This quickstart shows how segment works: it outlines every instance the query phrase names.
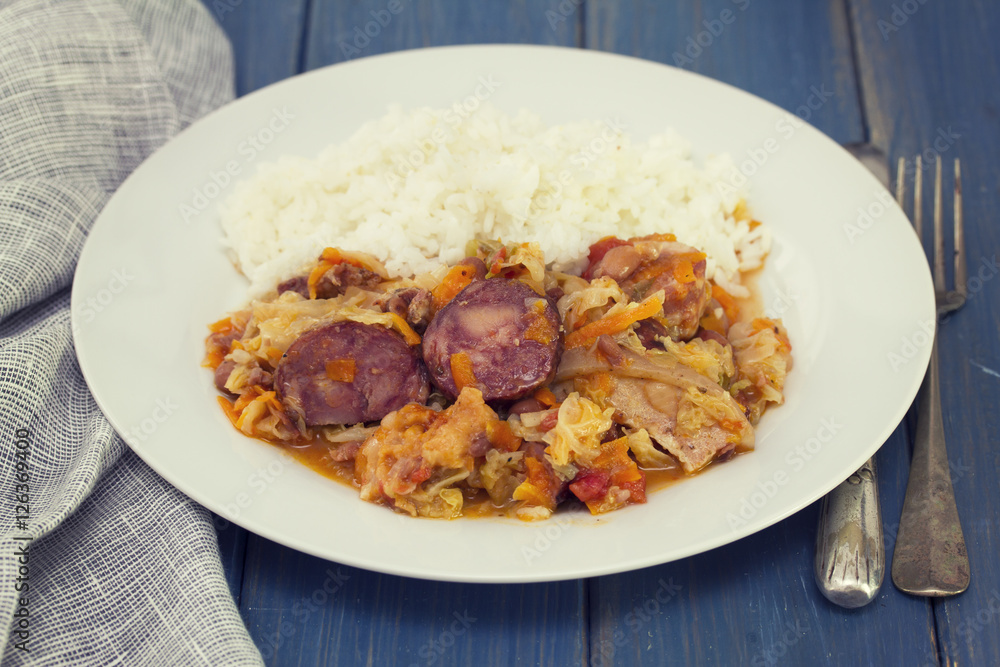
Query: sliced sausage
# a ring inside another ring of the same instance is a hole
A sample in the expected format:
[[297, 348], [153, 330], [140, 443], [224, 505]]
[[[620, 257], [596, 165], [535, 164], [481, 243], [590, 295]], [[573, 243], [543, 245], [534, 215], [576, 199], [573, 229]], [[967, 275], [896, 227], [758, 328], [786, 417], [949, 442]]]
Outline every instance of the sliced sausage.
[[352, 424], [377, 420], [411, 402], [425, 403], [429, 393], [429, 383], [423, 363], [415, 351], [395, 332], [381, 326], [345, 321], [326, 325], [305, 333], [291, 345], [279, 363], [274, 376], [274, 385], [283, 403], [290, 413], [300, 416], [308, 426], [339, 424]]
[[521, 282], [502, 278], [492, 278], [471, 283], [437, 313], [425, 332], [423, 340], [423, 355], [433, 382], [444, 393], [454, 399], [460, 389], [453, 373], [453, 366], [471, 363], [472, 378], [461, 372], [458, 381], [468, 381], [481, 390], [486, 401], [517, 399], [551, 381], [555, 374], [562, 348], [562, 336], [558, 314], [552, 302]]

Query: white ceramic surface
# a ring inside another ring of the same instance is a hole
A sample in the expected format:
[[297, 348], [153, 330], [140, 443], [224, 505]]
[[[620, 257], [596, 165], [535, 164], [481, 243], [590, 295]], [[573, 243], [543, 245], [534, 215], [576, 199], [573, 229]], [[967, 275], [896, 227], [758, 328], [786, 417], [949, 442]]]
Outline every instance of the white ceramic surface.
[[[119, 189], [96, 222], [79, 262], [72, 293], [75, 340], [81, 367], [100, 406], [136, 452], [165, 479], [208, 508], [262, 536], [315, 555], [372, 570], [432, 579], [481, 582], [547, 581], [614, 573], [690, 556], [749, 535], [796, 512], [829, 491], [876, 451], [897, 425], [915, 395], [929, 356], [934, 307], [929, 270], [906, 218], [867, 170], [820, 132], [767, 102], [716, 81], [658, 64], [593, 51], [527, 46], [475, 46], [421, 50], [368, 58], [304, 74], [248, 95], [195, 123], [144, 162]], [[759, 426], [757, 451], [650, 495], [649, 503], [598, 517], [578, 515], [532, 524], [511, 520], [417, 521], [360, 501], [355, 491], [310, 471], [270, 446], [238, 435], [218, 408], [210, 372], [200, 367], [207, 324], [243, 303], [246, 283], [228, 261], [219, 242], [217, 206], [258, 164], [288, 154], [314, 156], [327, 144], [345, 139], [365, 121], [382, 115], [389, 104], [442, 107], [471, 102], [477, 91], [505, 111], [529, 108], [551, 123], [616, 117], [638, 138], [671, 127], [694, 143], [696, 157], [729, 151], [751, 176], [751, 209], [773, 232], [775, 245], [760, 283], [766, 307], [784, 318], [794, 347], [795, 367], [788, 379], [786, 405], [768, 412]]]

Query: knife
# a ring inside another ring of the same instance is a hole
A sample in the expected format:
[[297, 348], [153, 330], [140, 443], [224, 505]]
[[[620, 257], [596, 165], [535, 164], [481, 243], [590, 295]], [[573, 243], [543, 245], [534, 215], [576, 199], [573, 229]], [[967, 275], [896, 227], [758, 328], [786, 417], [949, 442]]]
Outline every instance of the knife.
[[[866, 605], [875, 598], [883, 582], [885, 565], [885, 552], [882, 517], [877, 485], [877, 472], [873, 456], [846, 480], [822, 499], [817, 530], [814, 574], [819, 589], [828, 600], [843, 607], [856, 608]], [[888, 164], [885, 154], [876, 148], [866, 144], [855, 144], [844, 147], [872, 172], [888, 190], [889, 185]]]

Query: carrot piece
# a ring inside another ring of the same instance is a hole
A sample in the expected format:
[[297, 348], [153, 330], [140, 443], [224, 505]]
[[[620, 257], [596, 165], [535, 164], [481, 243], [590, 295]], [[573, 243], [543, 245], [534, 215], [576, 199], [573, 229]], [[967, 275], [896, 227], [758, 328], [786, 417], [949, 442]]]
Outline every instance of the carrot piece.
[[415, 346], [421, 342], [421, 338], [403, 318], [393, 313], [387, 313], [390, 317], [394, 329], [403, 336], [405, 342], [411, 346]]
[[673, 276], [676, 281], [680, 283], [690, 283], [695, 281], [696, 279], [694, 268], [691, 262], [683, 259], [675, 264], [673, 268]]
[[755, 318], [752, 322], [752, 326], [755, 333], [757, 333], [766, 329], [771, 329], [780, 343], [789, 351], [791, 350], [791, 346], [790, 342], [786, 336], [782, 334], [776, 323], [772, 320], [767, 318]]
[[215, 322], [209, 325], [209, 330], [213, 333], [229, 334], [235, 330], [235, 325], [232, 321], [231, 317], [226, 317]]
[[490, 442], [494, 447], [510, 452], [517, 451], [522, 444], [522, 440], [514, 434], [507, 422], [502, 420], [490, 421], [487, 425], [487, 436]]
[[565, 348], [570, 349], [588, 344], [602, 335], [606, 334], [610, 335], [624, 330], [633, 323], [653, 316], [661, 310], [663, 305], [663, 298], [656, 296], [648, 298], [635, 307], [592, 322], [569, 334], [565, 338]]
[[458, 389], [460, 390], [467, 386], [475, 388], [478, 382], [474, 374], [473, 366], [470, 358], [466, 352], [458, 352], [450, 356], [450, 366], [452, 375]]
[[328, 378], [332, 381], [350, 383], [354, 381], [356, 370], [356, 363], [354, 359], [347, 358], [345, 359], [338, 359], [325, 362], [325, 371]]
[[210, 368], [214, 370], [217, 369], [224, 359], [224, 354], [218, 350], [214, 350], [207, 353], [202, 362], [202, 367]]
[[335, 248], [327, 248], [320, 257], [319, 261], [314, 269], [309, 274], [309, 280], [305, 281], [309, 289], [309, 299], [316, 299], [316, 286], [324, 275], [335, 266], [341, 262], [340, 251]]
[[525, 461], [527, 472], [526, 479], [514, 491], [512, 495], [513, 499], [523, 501], [529, 506], [538, 506], [555, 509], [555, 497], [558, 490], [557, 484], [542, 462], [534, 457], [525, 457]]
[[452, 267], [441, 282], [432, 291], [433, 306], [435, 311], [440, 310], [472, 282], [476, 274], [474, 267], [466, 265], [457, 265]]
[[238, 397], [233, 406], [234, 410], [241, 414], [243, 410], [260, 395], [261, 391], [257, 386], [252, 386], [249, 390], [244, 392]]
[[553, 328], [544, 314], [545, 302], [540, 300], [535, 303], [532, 309], [527, 315], [530, 319], [530, 323], [524, 334], [525, 340], [530, 340], [546, 345], [553, 340]]
[[234, 410], [233, 402], [222, 396], [217, 396], [217, 400], [220, 406], [231, 423], [235, 426], [239, 415], [239, 413]]
[[722, 307], [731, 324], [739, 321], [739, 306], [735, 298], [724, 289], [712, 282], [712, 297], [716, 299]]
[[670, 242], [677, 242], [677, 237], [672, 233], [655, 233], [640, 237], [631, 240], [636, 241], [647, 241]]
[[547, 408], [551, 408], [559, 403], [552, 391], [547, 387], [542, 387], [534, 392], [533, 397], [534, 398]]

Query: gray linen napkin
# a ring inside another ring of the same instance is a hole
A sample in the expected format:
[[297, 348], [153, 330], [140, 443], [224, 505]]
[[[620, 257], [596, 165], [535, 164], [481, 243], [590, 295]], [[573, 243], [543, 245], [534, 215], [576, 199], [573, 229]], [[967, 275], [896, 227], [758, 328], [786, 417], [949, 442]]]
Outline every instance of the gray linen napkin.
[[147, 156], [193, 120], [233, 98], [233, 64], [228, 41], [198, 0], [0, 0], [0, 471], [0, 612], [10, 627], [3, 635], [3, 664], [198, 665], [261, 664], [261, 660], [239, 616], [223, 576], [216, 537], [208, 512], [164, 482], [129, 450], [100, 412], [80, 373], [73, 348], [68, 287], [87, 232], [112, 192]]

